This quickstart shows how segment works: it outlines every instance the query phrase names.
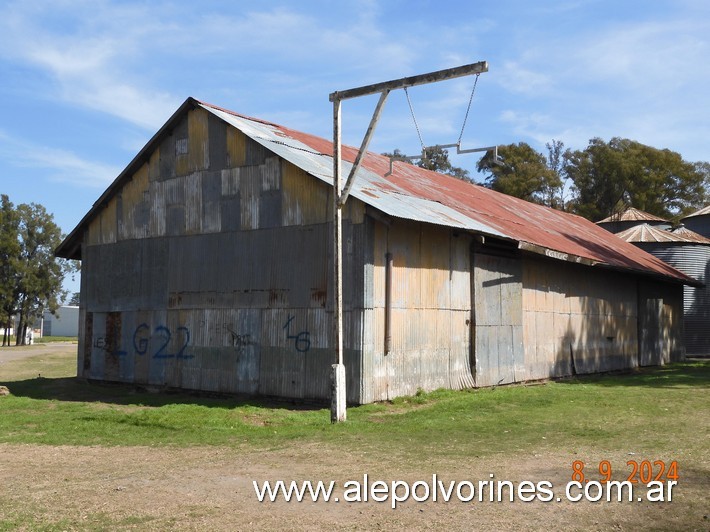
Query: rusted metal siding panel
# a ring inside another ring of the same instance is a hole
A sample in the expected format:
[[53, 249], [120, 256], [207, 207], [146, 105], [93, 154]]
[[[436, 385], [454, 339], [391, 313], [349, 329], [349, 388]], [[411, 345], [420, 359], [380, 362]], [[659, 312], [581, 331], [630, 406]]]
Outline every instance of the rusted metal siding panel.
[[227, 153], [226, 164], [227, 168], [239, 167], [246, 164], [246, 145], [247, 137], [239, 130], [233, 127], [228, 127], [226, 133], [226, 149]]
[[639, 365], [659, 365], [685, 358], [685, 347], [683, 341], [684, 329], [682, 308], [683, 304], [683, 297], [681, 287], [668, 284], [639, 282]]
[[260, 167], [248, 166], [239, 169], [239, 180], [241, 223], [241, 230], [259, 229], [259, 210], [260, 204], [261, 182], [262, 174], [261, 176]]
[[120, 199], [120, 218], [118, 226], [118, 240], [145, 238], [149, 236], [149, 205], [148, 201], [149, 191], [149, 167], [146, 163], [134, 174], [133, 179], [126, 184], [121, 192]]
[[287, 162], [282, 162], [283, 207], [282, 218], [282, 225], [305, 225], [328, 222], [327, 203], [329, 188], [317, 180], [311, 178], [301, 169]]
[[202, 232], [203, 220], [202, 173], [196, 173], [188, 176], [184, 179], [185, 194], [185, 234], [198, 234]]
[[118, 201], [115, 196], [107, 203], [99, 215], [89, 224], [87, 232], [88, 234], [88, 245], [110, 244], [116, 242], [117, 234], [117, 213], [116, 215]]

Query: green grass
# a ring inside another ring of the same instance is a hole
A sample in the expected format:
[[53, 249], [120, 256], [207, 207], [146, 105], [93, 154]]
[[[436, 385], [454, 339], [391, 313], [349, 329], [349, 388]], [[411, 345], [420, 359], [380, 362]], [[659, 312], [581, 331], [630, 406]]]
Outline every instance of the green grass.
[[511, 386], [469, 391], [437, 391], [384, 403], [348, 408], [348, 423], [330, 425], [329, 409], [272, 401], [201, 397], [190, 394], [159, 394], [137, 391], [133, 387], [82, 382], [70, 377], [75, 369], [74, 355], [70, 352], [60, 357], [37, 357], [0, 365], [0, 383], [9, 387], [13, 395], [0, 398], [0, 442], [115, 446], [123, 445], [193, 446], [198, 445], [243, 446], [268, 449], [285, 447], [296, 442], [330, 442], [397, 453], [415, 447], [420, 454], [445, 457], [472, 456], [482, 457], [505, 452], [541, 450], [573, 450], [581, 444], [611, 450], [652, 450], [657, 457], [679, 448], [701, 449], [708, 437], [710, 393], [710, 361], [685, 362], [658, 368], [647, 368], [630, 374], [584, 377], [532, 386]]
[[75, 335], [74, 337], [70, 336], [43, 336], [41, 337], [36, 337], [34, 340], [35, 343], [44, 344], [48, 343], [61, 342], [73, 342], [78, 343], [78, 339]]

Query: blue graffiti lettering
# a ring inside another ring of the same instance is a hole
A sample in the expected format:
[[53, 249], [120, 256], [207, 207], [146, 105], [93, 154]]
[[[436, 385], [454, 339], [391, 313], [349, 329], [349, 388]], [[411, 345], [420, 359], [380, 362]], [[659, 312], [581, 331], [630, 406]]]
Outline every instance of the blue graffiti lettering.
[[307, 331], [302, 331], [296, 334], [290, 334], [290, 327], [292, 322], [296, 317], [289, 315], [283, 329], [286, 330], [286, 338], [289, 340], [294, 340], [294, 346], [297, 352], [307, 352], [310, 348], [311, 344], [310, 339], [310, 333]]

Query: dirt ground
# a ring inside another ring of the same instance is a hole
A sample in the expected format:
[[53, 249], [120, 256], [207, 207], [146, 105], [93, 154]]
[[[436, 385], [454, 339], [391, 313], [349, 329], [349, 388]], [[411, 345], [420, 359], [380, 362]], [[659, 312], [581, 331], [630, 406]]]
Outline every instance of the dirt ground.
[[[562, 450], [537, 454], [522, 450], [517, 453], [459, 460], [414, 455], [403, 448], [395, 457], [381, 453], [347, 452], [330, 444], [296, 444], [292, 447], [258, 452], [250, 448], [204, 447], [200, 448], [64, 446], [0, 444], [0, 530], [3, 521], [18, 529], [81, 530], [85, 529], [138, 530], [422, 530], [426, 529], [475, 530], [710, 530], [710, 475], [708, 471], [710, 447], [700, 457], [678, 453], [680, 480], [672, 492], [673, 502], [571, 502], [564, 500], [564, 485], [571, 480], [572, 462], [578, 459], [592, 465], [606, 459], [620, 469], [629, 460], [658, 459], [652, 456], [636, 456], [632, 450], [609, 452], [597, 449]], [[551, 482], [562, 502], [459, 502], [407, 501], [392, 510], [390, 502], [345, 502], [343, 497], [347, 480], [362, 481], [364, 473], [373, 481], [429, 481], [434, 473], [446, 484], [451, 481], [487, 481], [493, 473], [495, 480]], [[258, 502], [252, 481], [267, 481], [337, 481], [334, 493], [341, 502]], [[7, 358], [40, 355], [45, 346], [0, 350], [0, 373]], [[688, 470], [683, 464], [703, 464], [702, 470]]]
[[27, 346], [20, 346], [0, 347], [0, 371], [1, 373], [3, 364], [12, 361], [35, 356], [56, 354], [59, 349], [64, 350], [72, 347], [73, 345], [76, 350], [77, 342], [53, 342], [45, 344], [35, 344]]
[[[498, 480], [549, 480], [562, 495], [575, 456], [518, 456], [511, 458], [470, 460], [465, 463], [429, 464], [424, 456], [395, 470], [381, 457], [348, 454], [320, 445], [304, 446], [264, 453], [245, 452], [223, 448], [198, 448], [180, 449], [133, 447], [56, 447], [0, 444], [0, 507], [6, 514], [46, 524], [55, 523], [62, 529], [97, 528], [155, 530], [244, 530], [248, 529], [311, 530], [345, 529], [364, 530], [392, 529], [511, 530], [618, 530], [657, 529], [708, 530], [708, 474], [686, 472], [675, 489], [672, 503], [628, 502], [477, 502], [404, 502], [393, 510], [388, 503], [366, 502], [257, 502], [252, 480], [337, 480], [336, 495], [342, 495], [347, 480], [362, 480], [364, 472], [372, 480], [430, 480], [434, 472], [443, 480], [488, 480], [492, 472]], [[609, 459], [614, 463], [625, 463], [627, 456], [587, 456], [591, 460]]]

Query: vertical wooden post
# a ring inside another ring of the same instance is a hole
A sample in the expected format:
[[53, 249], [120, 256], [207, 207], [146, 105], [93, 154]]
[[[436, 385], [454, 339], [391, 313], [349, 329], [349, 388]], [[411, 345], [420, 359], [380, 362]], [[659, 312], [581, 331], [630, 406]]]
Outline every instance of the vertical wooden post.
[[333, 242], [334, 294], [335, 292], [333, 330], [337, 359], [337, 363], [332, 365], [331, 372], [331, 423], [346, 421], [346, 391], [345, 370], [343, 360], [343, 293], [342, 270], [342, 210], [343, 206], [339, 199], [342, 186], [341, 165], [341, 101], [337, 98], [333, 103], [333, 180]]
[[[476, 63], [396, 80], [365, 86], [349, 90], [331, 93], [329, 99], [333, 104], [333, 243], [334, 297], [334, 343], [337, 354], [337, 363], [331, 366], [331, 423], [346, 421], [346, 388], [345, 369], [343, 361], [343, 322], [342, 241], [342, 209], [347, 199], [359, 168], [373, 134], [388, 95], [390, 91], [484, 72], [489, 69], [486, 61]], [[341, 101], [375, 93], [381, 94], [344, 189], [342, 185], [341, 142]], [[389, 270], [391, 276], [391, 257]], [[391, 324], [386, 328], [391, 329]]]
[[384, 355], [386, 356], [390, 354], [391, 350], [392, 329], [391, 325], [392, 305], [392, 280], [393, 258], [392, 253], [388, 252], [385, 257], [385, 310], [384, 333]]

